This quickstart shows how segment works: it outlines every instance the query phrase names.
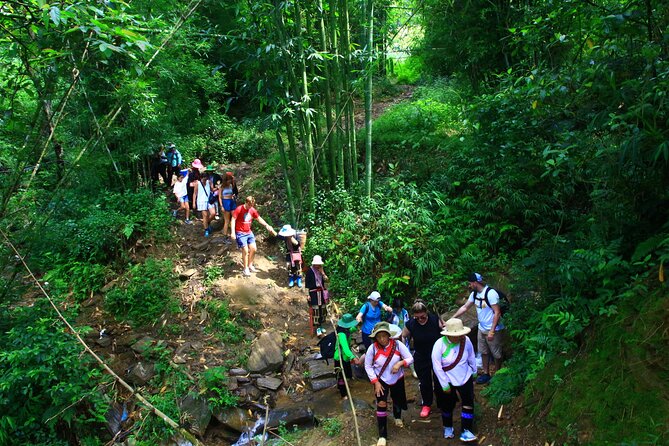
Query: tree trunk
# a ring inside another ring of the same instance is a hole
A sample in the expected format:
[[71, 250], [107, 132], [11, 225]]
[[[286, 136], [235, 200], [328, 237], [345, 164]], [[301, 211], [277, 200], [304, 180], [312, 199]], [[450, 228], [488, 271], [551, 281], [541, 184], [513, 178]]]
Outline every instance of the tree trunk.
[[365, 122], [366, 138], [365, 167], [365, 191], [368, 197], [371, 197], [372, 185], [372, 100], [373, 70], [374, 66], [373, 61], [373, 0], [368, 0], [367, 31], [367, 78], [365, 94]]

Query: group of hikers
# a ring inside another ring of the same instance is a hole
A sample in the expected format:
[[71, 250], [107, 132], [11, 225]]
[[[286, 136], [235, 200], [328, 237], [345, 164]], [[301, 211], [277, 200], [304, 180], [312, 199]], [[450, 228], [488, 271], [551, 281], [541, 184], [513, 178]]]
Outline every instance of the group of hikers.
[[[385, 446], [388, 438], [388, 396], [391, 400], [395, 426], [403, 428], [402, 411], [408, 409], [404, 380], [404, 369], [409, 367], [414, 377], [418, 379], [421, 399], [420, 418], [429, 417], [434, 399], [441, 414], [444, 439], [454, 438], [453, 411], [457, 402], [461, 402], [461, 426], [459, 440], [473, 443], [478, 437], [473, 433], [474, 413], [474, 383], [485, 384], [491, 380], [491, 363], [497, 371], [502, 366], [502, 335], [504, 327], [501, 317], [500, 294], [487, 285], [480, 273], [472, 273], [467, 278], [471, 292], [466, 302], [447, 321], [429, 312], [425, 301], [416, 300], [411, 309], [411, 317], [400, 299], [394, 299], [391, 306], [384, 304], [378, 291], [371, 292], [355, 317], [348, 313], [339, 318], [334, 336], [337, 385], [342, 398], [348, 398], [344, 377], [352, 379], [352, 364], [363, 365], [376, 397], [376, 415], [378, 430], [377, 446]], [[251, 225], [256, 219], [268, 232], [284, 241], [289, 287], [307, 288], [310, 320], [313, 332], [319, 337], [324, 337], [329, 295], [323, 257], [314, 255], [310, 267], [303, 269], [302, 251], [306, 235], [285, 224], [278, 233], [259, 214], [255, 207], [255, 199], [249, 195], [239, 207], [235, 204], [239, 193], [232, 171], [221, 177], [212, 166], [206, 167], [196, 158], [188, 169], [180, 170], [182, 158], [172, 143], [166, 153], [160, 152], [160, 165], [165, 164], [167, 170], [163, 180], [168, 185], [172, 185], [172, 176], [177, 175], [172, 189], [179, 205], [174, 216], [182, 209], [185, 213], [185, 222], [189, 225], [191, 208], [201, 212], [206, 238], [210, 235], [210, 223], [223, 212], [225, 244], [235, 240], [242, 254], [242, 275], [248, 276], [257, 271], [254, 262], [257, 245]], [[471, 330], [458, 318], [475, 305], [478, 319], [477, 347], [482, 359], [482, 373], [478, 376], [475, 349], [467, 336]], [[360, 325], [364, 356], [358, 359], [351, 344], [351, 330]], [[167, 161], [162, 163], [162, 153]], [[157, 173], [163, 174], [162, 166]]]
[[[434, 399], [441, 416], [444, 439], [455, 438], [453, 415], [457, 402], [461, 401], [460, 430], [459, 439], [463, 442], [476, 442], [478, 437], [473, 433], [474, 413], [474, 383], [485, 384], [491, 380], [491, 361], [497, 371], [502, 366], [502, 335], [504, 327], [501, 318], [500, 297], [497, 291], [487, 285], [480, 274], [473, 273], [466, 277], [471, 291], [465, 304], [457, 310], [451, 318], [445, 321], [437, 315], [430, 313], [424, 300], [416, 300], [411, 309], [412, 318], [402, 307], [401, 302], [394, 302], [392, 307], [383, 303], [377, 290], [370, 293], [356, 316], [344, 314], [337, 322], [334, 356], [337, 375], [337, 385], [342, 398], [348, 398], [344, 377], [352, 379], [352, 364], [363, 365], [376, 397], [376, 417], [378, 428], [377, 446], [385, 446], [388, 438], [388, 398], [392, 399], [392, 409], [395, 427], [403, 427], [402, 411], [408, 409], [404, 380], [404, 368], [410, 368], [418, 380], [421, 399], [420, 418], [429, 418]], [[472, 331], [458, 317], [472, 306], [476, 307], [478, 322], [477, 347], [482, 359], [482, 373], [478, 375], [475, 348], [467, 335]], [[351, 330], [359, 325], [365, 350], [364, 357], [358, 358], [351, 344]]]

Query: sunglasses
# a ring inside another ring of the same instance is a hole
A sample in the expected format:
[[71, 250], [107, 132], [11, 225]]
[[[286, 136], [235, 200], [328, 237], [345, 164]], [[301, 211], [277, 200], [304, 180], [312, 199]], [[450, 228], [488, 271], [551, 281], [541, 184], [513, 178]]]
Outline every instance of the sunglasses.
[[424, 320], [428, 319], [428, 315], [426, 314], [419, 316], [414, 316], [414, 319], [419, 320]]

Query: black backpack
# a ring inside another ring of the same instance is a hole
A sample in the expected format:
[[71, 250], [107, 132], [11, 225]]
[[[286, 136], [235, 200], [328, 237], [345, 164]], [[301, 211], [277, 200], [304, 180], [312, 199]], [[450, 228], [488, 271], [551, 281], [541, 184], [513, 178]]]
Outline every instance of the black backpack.
[[321, 357], [326, 360], [334, 358], [335, 349], [336, 343], [336, 338], [337, 332], [331, 332], [322, 338], [318, 343], [320, 350]]
[[509, 310], [510, 306], [510, 302], [507, 296], [504, 292], [493, 288], [489, 287], [485, 291], [483, 299], [476, 297], [478, 293], [474, 292], [474, 302], [476, 306], [478, 300], [479, 301], [478, 306], [480, 309], [484, 300], [489, 307], [491, 307], [490, 303], [488, 299], [488, 295], [489, 291], [494, 289], [497, 293], [499, 297], [498, 306], [499, 304], [501, 314], [503, 315]]

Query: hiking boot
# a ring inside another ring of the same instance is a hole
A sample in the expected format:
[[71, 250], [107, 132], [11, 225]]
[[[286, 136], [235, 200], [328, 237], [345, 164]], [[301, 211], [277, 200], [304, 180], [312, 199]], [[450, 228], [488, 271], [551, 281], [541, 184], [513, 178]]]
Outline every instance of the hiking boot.
[[248, 270], [253, 273], [256, 273], [257, 271], [257, 270], [254, 265], [250, 264], [252, 265], [249, 265]]
[[252, 275], [251, 274], [249, 270], [249, 268], [245, 268], [243, 271], [243, 275], [248, 277], [248, 276]]
[[302, 288], [303, 286], [302, 281], [302, 277], [300, 276], [298, 276], [296, 280], [296, 283], [298, 288]]
[[482, 374], [476, 379], [476, 383], [479, 384], [486, 384], [491, 380], [491, 376], [489, 374], [485, 373], [483, 374]]
[[403, 428], [404, 426], [404, 424], [401, 418], [397, 418], [399, 419], [395, 419], [395, 426], [399, 428]]
[[460, 436], [460, 441], [465, 442], [473, 442], [477, 440], [477, 437], [473, 433], [466, 429], [465, 429]]
[[423, 406], [421, 410], [420, 415], [421, 418], [425, 418], [429, 417], [431, 410], [430, 406]]
[[386, 446], [386, 439], [384, 437], [380, 437], [377, 442], [376, 445], [377, 446]]
[[452, 427], [444, 427], [444, 438], [448, 439], [453, 438], [454, 438], [454, 428]]
[[187, 218], [184, 222], [184, 223], [189, 225], [193, 224], [192, 220], [188, 219]]
[[288, 287], [291, 288], [295, 285], [294, 278], [293, 276], [289, 276]]

